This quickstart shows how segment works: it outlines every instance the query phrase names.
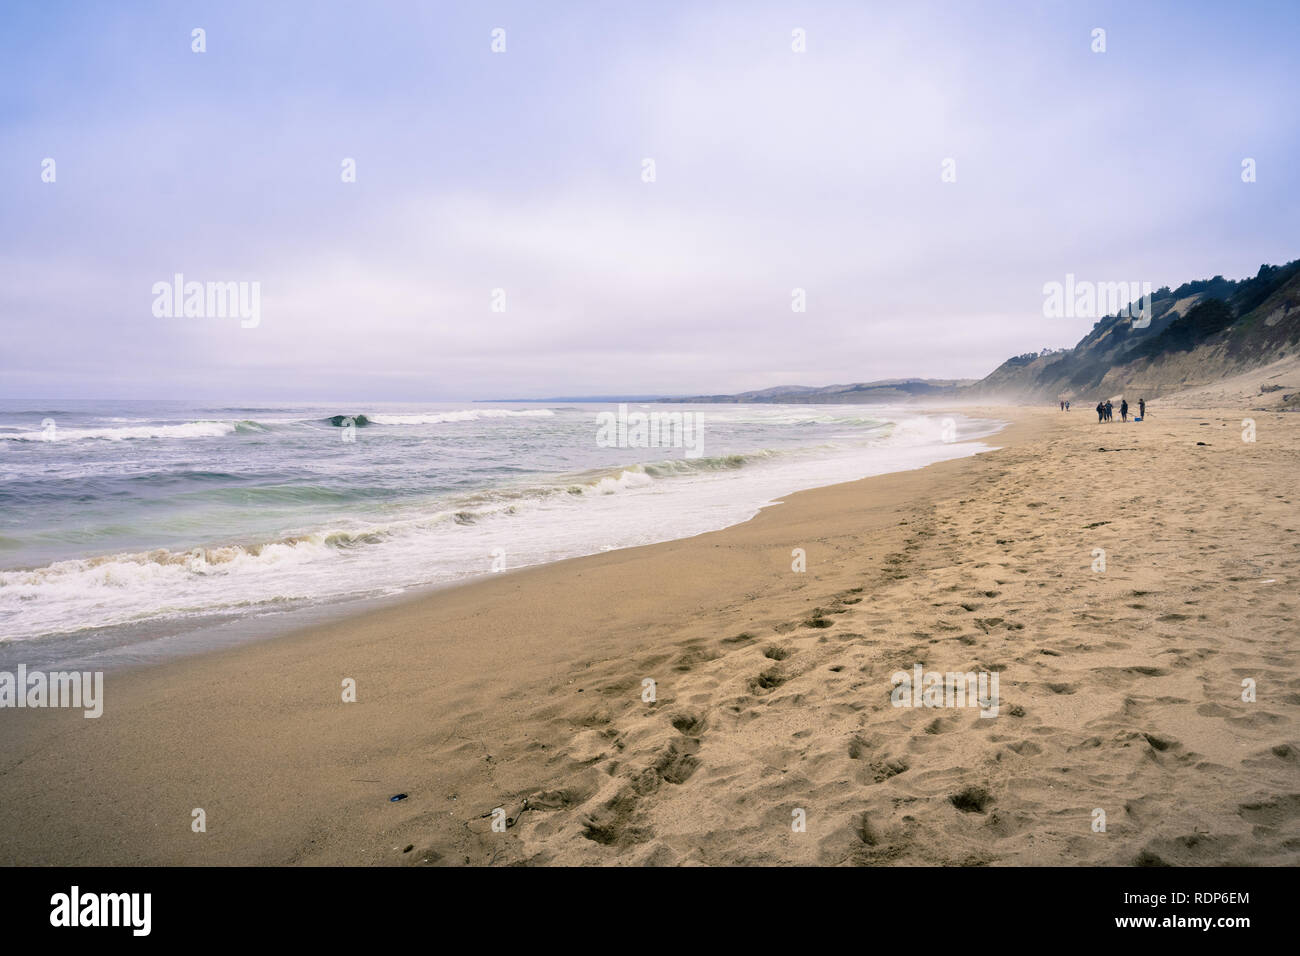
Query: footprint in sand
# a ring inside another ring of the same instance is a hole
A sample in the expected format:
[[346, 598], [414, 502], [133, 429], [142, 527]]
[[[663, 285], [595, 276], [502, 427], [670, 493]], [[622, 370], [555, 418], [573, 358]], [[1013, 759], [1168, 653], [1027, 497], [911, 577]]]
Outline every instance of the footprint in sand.
[[788, 679], [774, 669], [770, 669], [761, 673], [749, 681], [749, 689], [752, 694], [759, 695], [769, 693]]
[[991, 794], [983, 787], [969, 786], [949, 797], [949, 802], [960, 811], [970, 813], [984, 813], [993, 801]]
[[694, 738], [682, 738], [671, 742], [659, 755], [650, 769], [659, 780], [678, 785], [682, 784], [698, 769], [700, 762], [696, 756], [700, 746], [699, 740]]
[[617, 846], [645, 842], [653, 837], [653, 831], [633, 824], [638, 802], [637, 794], [630, 788], [624, 788], [586, 817], [582, 824], [582, 835], [587, 839], [605, 846]]
[[1226, 717], [1231, 715], [1232, 711], [1228, 708], [1222, 705], [1215, 703], [1205, 703], [1197, 707], [1196, 712], [1199, 716], [1208, 717]]
[[703, 717], [689, 712], [672, 715], [670, 722], [677, 731], [688, 737], [698, 737], [702, 735], [706, 725]]

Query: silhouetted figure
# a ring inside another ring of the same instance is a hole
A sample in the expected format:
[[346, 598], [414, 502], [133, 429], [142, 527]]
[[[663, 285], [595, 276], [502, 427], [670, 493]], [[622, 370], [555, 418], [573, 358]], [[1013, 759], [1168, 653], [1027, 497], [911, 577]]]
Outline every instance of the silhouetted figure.
[[1123, 399], [1121, 403], [1121, 407], [1120, 409], [1122, 422], [1127, 423], [1128, 405], [1127, 400]]
[[1096, 409], [1099, 423], [1104, 422], [1105, 410], [1104, 404], [1099, 400]]
[[1145, 401], [1142, 397], [1139, 401], [1139, 417], [1145, 419]]
[[1113, 401], [1107, 400], [1105, 404], [1106, 421], [1108, 422], [1113, 421]]
[[1065, 411], [1069, 412], [1070, 408], [1070, 402], [1066, 400], [1065, 405]]

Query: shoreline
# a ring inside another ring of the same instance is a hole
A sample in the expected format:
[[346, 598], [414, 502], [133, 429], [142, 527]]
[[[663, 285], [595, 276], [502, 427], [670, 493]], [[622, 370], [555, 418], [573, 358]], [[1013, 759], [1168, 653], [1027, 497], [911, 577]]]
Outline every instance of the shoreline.
[[[11, 811], [0, 834], [0, 862], [29, 864], [1126, 863], [1145, 853], [1169, 862], [1296, 861], [1296, 815], [1284, 794], [1295, 787], [1297, 704], [1233, 705], [1231, 687], [1211, 701], [1194, 694], [1223, 654], [1266, 679], [1296, 655], [1264, 629], [1247, 641], [1219, 621], [1232, 604], [1214, 608], [1210, 624], [1173, 607], [1205, 582], [1150, 581], [1151, 571], [1125, 566], [1123, 550], [1157, 539], [1145, 516], [1128, 511], [1097, 526], [1134, 523], [1117, 547], [1116, 530], [1082, 530], [1096, 510], [1090, 479], [1140, 459], [1097, 454], [1118, 426], [1039, 408], [1000, 409], [999, 449], [783, 497], [748, 521], [698, 536], [570, 559], [468, 582], [272, 639], [114, 673], [106, 683], [104, 717], [85, 721], [79, 711], [1, 711], [0, 793]], [[891, 710], [888, 672], [930, 656], [934, 663], [1002, 670], [1004, 705], [1022, 713], [983, 721], [975, 714]], [[1143, 469], [1181, 468], [1208, 481], [1244, 482], [1243, 459], [1222, 460], [1214, 476], [1201, 475], [1194, 441], [1201, 417], [1162, 406], [1123, 444], [1139, 452]], [[1286, 474], [1300, 427], [1271, 420], [1262, 433], [1287, 437], [1266, 450], [1259, 481]], [[1093, 838], [1083, 803], [1112, 794], [1112, 840]], [[1139, 627], [1122, 608], [1128, 591], [1146, 589], [1164, 605]], [[1115, 553], [1118, 573], [1099, 580], [1088, 571], [1089, 548], [1103, 538]], [[1225, 552], [1250, 554], [1231, 521], [1204, 532]], [[1290, 605], [1246, 608], [1255, 619], [1295, 631]], [[1201, 849], [1180, 847], [1177, 831], [1195, 832], [1196, 819], [1217, 821]], [[1269, 573], [1293, 583], [1294, 558], [1278, 554]], [[808, 833], [791, 834], [790, 806], [808, 807]], [[1261, 808], [1221, 821], [1225, 798]], [[500, 806], [510, 821], [505, 834], [491, 831], [491, 812]], [[1161, 621], [1175, 613], [1188, 636], [1170, 637]], [[792, 548], [804, 548], [807, 572], [790, 570]], [[203, 808], [209, 829], [194, 834], [190, 814]], [[357, 703], [342, 703], [340, 688], [356, 680]], [[642, 680], [658, 687], [654, 704], [642, 703]]]

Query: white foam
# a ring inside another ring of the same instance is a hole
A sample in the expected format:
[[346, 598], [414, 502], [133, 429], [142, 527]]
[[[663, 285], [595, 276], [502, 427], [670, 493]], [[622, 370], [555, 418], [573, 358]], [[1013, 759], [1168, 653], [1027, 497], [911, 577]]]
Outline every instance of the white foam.
[[555, 413], [550, 409], [506, 410], [502, 409], [475, 409], [420, 415], [366, 415], [367, 420], [372, 423], [382, 425], [427, 425], [497, 418], [526, 417], [552, 417]]
[[117, 441], [136, 439], [182, 439], [220, 437], [234, 433], [238, 430], [239, 422], [198, 421], [180, 424], [164, 425], [158, 424], [121, 427], [80, 429], [55, 427], [48, 435], [41, 430], [36, 430], [14, 433], [0, 433], [0, 439], [24, 441], [70, 441], [95, 439]]

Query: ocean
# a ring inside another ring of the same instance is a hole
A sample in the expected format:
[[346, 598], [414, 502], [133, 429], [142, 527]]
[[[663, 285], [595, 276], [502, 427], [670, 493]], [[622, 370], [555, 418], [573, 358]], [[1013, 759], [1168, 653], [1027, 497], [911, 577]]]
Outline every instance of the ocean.
[[174, 402], [4, 401], [0, 401], [0, 664], [132, 664], [244, 640], [382, 600], [467, 579], [581, 555], [692, 536], [740, 523], [788, 493], [977, 453], [1003, 423], [891, 406], [476, 403], [246, 406]]

